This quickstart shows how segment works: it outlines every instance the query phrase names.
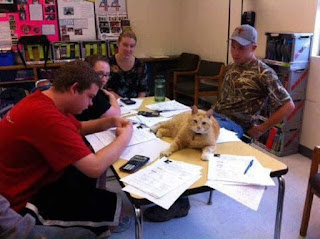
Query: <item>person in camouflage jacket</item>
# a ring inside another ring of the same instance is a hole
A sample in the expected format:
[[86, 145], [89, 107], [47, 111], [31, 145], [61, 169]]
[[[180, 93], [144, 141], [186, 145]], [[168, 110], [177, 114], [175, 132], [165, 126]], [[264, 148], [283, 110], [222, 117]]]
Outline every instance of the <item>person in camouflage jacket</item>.
[[[234, 62], [227, 66], [222, 86], [221, 94], [220, 98], [213, 107], [215, 114], [214, 114], [221, 126], [237, 132], [240, 139], [244, 132], [253, 138], [258, 137], [275, 125], [279, 123], [287, 116], [291, 113], [294, 108], [294, 104], [290, 96], [279, 80], [274, 70], [260, 60], [256, 58], [254, 52], [257, 46], [257, 33], [255, 29], [248, 25], [241, 25], [234, 30], [231, 39], [231, 54]], [[257, 124], [257, 117], [264, 106], [267, 102], [276, 109], [267, 120], [261, 124]]]

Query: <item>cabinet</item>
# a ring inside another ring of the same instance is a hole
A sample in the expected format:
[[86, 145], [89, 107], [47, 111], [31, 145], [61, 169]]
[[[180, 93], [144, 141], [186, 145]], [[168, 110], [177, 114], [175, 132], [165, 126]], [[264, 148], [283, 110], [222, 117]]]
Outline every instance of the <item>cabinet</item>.
[[[295, 105], [294, 111], [279, 124], [274, 127], [257, 139], [256, 144], [262, 147], [278, 156], [283, 156], [295, 153], [298, 151], [299, 141], [301, 130], [302, 121], [305, 97], [307, 82], [309, 61], [313, 34], [309, 33], [273, 33], [266, 33], [267, 38], [266, 51], [266, 57], [263, 61], [274, 69], [283, 85], [291, 96]], [[262, 122], [266, 120], [273, 112], [273, 107], [267, 103], [265, 107], [261, 112], [259, 119]]]

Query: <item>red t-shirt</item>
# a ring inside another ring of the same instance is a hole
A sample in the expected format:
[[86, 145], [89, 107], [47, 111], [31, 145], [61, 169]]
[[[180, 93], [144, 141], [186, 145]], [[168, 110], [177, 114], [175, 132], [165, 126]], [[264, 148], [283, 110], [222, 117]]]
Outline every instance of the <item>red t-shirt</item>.
[[0, 122], [0, 193], [8, 199], [12, 208], [18, 211], [22, 210], [26, 204], [39, 190], [43, 186], [55, 181], [61, 177], [64, 168], [70, 165], [91, 153], [79, 133], [80, 123], [70, 114], [64, 114], [57, 108], [52, 100], [45, 95], [38, 91], [22, 100], [12, 109], [8, 113]]

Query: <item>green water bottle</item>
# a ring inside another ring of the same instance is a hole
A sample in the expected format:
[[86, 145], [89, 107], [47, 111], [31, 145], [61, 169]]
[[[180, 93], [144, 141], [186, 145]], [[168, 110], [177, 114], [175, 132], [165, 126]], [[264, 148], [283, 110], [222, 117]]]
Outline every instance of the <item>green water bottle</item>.
[[154, 89], [154, 98], [156, 102], [161, 102], [165, 101], [166, 87], [165, 80], [164, 76], [160, 75], [158, 75], [155, 80]]

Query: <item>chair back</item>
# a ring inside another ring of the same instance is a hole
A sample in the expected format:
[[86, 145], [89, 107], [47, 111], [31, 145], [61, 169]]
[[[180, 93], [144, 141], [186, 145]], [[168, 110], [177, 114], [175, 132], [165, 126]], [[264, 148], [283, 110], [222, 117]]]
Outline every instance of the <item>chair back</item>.
[[308, 181], [308, 185], [303, 213], [302, 220], [300, 228], [300, 235], [304, 237], [306, 236], [309, 222], [310, 218], [311, 209], [313, 200], [313, 196], [315, 195], [320, 198], [320, 173], [318, 173], [319, 166], [320, 160], [320, 146], [315, 146], [314, 150], [313, 151], [313, 155], [311, 165], [310, 173]]
[[177, 70], [186, 71], [192, 71], [196, 70], [200, 58], [198, 55], [194, 54], [186, 53], [182, 53], [180, 56], [179, 60], [177, 64]]
[[200, 76], [213, 76], [221, 74], [221, 67], [225, 64], [220, 62], [215, 62], [203, 60], [200, 61], [199, 69], [197, 75]]
[[49, 54], [50, 42], [47, 37], [46, 35], [39, 35], [35, 36], [21, 36], [17, 43], [17, 50], [20, 57], [24, 65], [27, 66], [26, 63], [26, 61], [20, 50], [19, 44], [20, 45], [22, 45], [24, 47], [28, 45], [37, 44], [41, 45], [43, 47], [44, 51], [44, 68], [46, 68], [46, 66]]

